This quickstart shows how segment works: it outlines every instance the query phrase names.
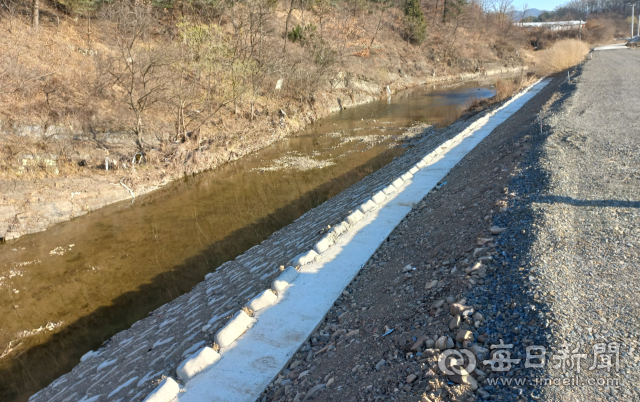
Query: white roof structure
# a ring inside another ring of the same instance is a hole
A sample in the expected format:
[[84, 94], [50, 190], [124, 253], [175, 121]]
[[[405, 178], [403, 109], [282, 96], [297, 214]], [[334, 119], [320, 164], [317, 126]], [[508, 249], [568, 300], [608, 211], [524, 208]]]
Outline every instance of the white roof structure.
[[574, 21], [566, 21], [544, 22], [517, 22], [513, 24], [519, 26], [530, 29], [535, 28], [545, 28], [553, 31], [564, 30], [578, 29], [584, 26], [586, 23], [585, 21], [578, 20]]

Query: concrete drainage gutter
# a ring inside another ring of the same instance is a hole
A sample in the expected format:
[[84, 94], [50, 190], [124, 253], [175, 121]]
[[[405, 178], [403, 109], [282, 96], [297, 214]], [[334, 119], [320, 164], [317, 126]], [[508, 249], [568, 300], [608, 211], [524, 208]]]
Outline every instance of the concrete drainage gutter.
[[540, 80], [514, 97], [499, 108], [487, 114], [425, 156], [422, 160], [348, 215], [343, 222], [335, 226], [310, 250], [295, 257], [269, 288], [258, 294], [223, 327], [214, 336], [219, 350], [203, 347], [187, 357], [176, 370], [179, 379], [185, 384], [182, 388], [172, 377], [164, 379], [145, 400], [151, 402], [254, 401], [289, 361], [299, 347], [315, 330], [341, 293], [391, 232], [423, 197], [469, 152], [503, 122], [546, 86], [549, 80]]

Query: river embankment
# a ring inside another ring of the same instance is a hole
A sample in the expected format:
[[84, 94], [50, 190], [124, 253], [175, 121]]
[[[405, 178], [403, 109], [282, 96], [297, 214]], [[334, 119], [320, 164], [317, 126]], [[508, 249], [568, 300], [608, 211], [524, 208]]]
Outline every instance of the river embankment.
[[[6, 241], [31, 233], [36, 233], [47, 229], [58, 223], [66, 221], [117, 202], [138, 197], [161, 188], [185, 175], [184, 166], [172, 162], [171, 158], [151, 164], [111, 163], [110, 170], [106, 169], [108, 162], [96, 168], [62, 167], [62, 160], [55, 155], [40, 154], [35, 150], [20, 157], [20, 164], [14, 174], [6, 175], [0, 182], [0, 239]], [[518, 75], [527, 70], [526, 66], [487, 65], [483, 71], [450, 75], [415, 77], [406, 75], [395, 77], [389, 86], [389, 91], [379, 83], [370, 80], [349, 75], [338, 76], [333, 92], [319, 94], [313, 114], [302, 119], [283, 115], [278, 126], [269, 128], [258, 126], [239, 139], [233, 147], [220, 148], [189, 169], [189, 175], [218, 168], [228, 163], [257, 152], [287, 138], [301, 134], [315, 122], [334, 113], [368, 103], [375, 102], [392, 94], [399, 94], [409, 89], [424, 86], [442, 85]], [[75, 140], [70, 143], [60, 144], [60, 148], [73, 154], [74, 164], [83, 164], [74, 160], [83, 155], [91, 155], [99, 151], [105, 160], [109, 159], [108, 146], [115, 147], [122, 142], [129, 143], [128, 136], [113, 133], [97, 140], [87, 133], [73, 133]], [[64, 136], [35, 127], [19, 129], [13, 127], [10, 134], [5, 128], [5, 134], [26, 137], [41, 136], [43, 141], [55, 141], [58, 136]], [[350, 94], [347, 98], [339, 94], [346, 91]]]

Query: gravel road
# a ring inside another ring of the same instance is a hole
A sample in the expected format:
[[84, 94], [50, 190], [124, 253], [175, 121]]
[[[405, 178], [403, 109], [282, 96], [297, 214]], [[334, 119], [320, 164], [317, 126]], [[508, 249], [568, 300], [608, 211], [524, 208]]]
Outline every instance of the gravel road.
[[[640, 400], [638, 357], [640, 282], [638, 275], [640, 264], [639, 248], [640, 188], [640, 125], [637, 120], [640, 110], [637, 84], [629, 84], [637, 75], [640, 53], [636, 51], [597, 52], [578, 77], [575, 92], [558, 110], [547, 118], [549, 133], [540, 162], [540, 169], [548, 177], [548, 183], [531, 206], [542, 215], [531, 252], [530, 265], [538, 268], [534, 274], [540, 287], [551, 294], [549, 316], [553, 349], [559, 356], [565, 348], [574, 361], [579, 354], [586, 354], [579, 375], [577, 364], [568, 367], [569, 360], [555, 360], [553, 367], [546, 366], [546, 378], [563, 376], [576, 378], [578, 382], [571, 386], [559, 385], [542, 387], [541, 392], [545, 399], [559, 401]], [[591, 369], [596, 354], [596, 367]]]
[[[563, 74], [491, 134], [446, 177], [441, 188], [427, 195], [394, 231], [328, 313], [325, 322], [292, 359], [290, 366], [265, 390], [262, 401], [456, 401], [493, 400], [516, 401], [540, 400], [559, 401], [640, 400], [637, 347], [638, 341], [638, 212], [640, 196], [640, 126], [633, 117], [638, 116], [637, 85], [629, 85], [640, 61], [640, 53], [628, 51], [598, 52], [584, 67], [572, 70], [572, 83]], [[448, 353], [465, 359], [457, 364], [469, 370], [470, 375], [445, 358]], [[475, 370], [467, 364], [472, 359], [478, 364]]]

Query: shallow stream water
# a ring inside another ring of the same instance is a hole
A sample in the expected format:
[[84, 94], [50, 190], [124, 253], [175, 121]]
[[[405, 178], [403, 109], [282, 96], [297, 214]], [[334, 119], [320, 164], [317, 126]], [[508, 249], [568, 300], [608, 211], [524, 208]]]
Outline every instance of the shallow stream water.
[[418, 132], [427, 125], [445, 126], [460, 117], [463, 105], [472, 97], [480, 98], [492, 96], [494, 92], [488, 85], [469, 83], [447, 88], [418, 88], [387, 99], [345, 110], [318, 121], [300, 134], [277, 143], [257, 153], [209, 172], [179, 180], [158, 191], [137, 198], [135, 202], [123, 201], [53, 227], [47, 231], [26, 236], [0, 246], [0, 356], [0, 401], [24, 400], [76, 365], [82, 355], [160, 306], [188, 291], [223, 262], [233, 259], [302, 215], [383, 166], [404, 152], [406, 134]]

